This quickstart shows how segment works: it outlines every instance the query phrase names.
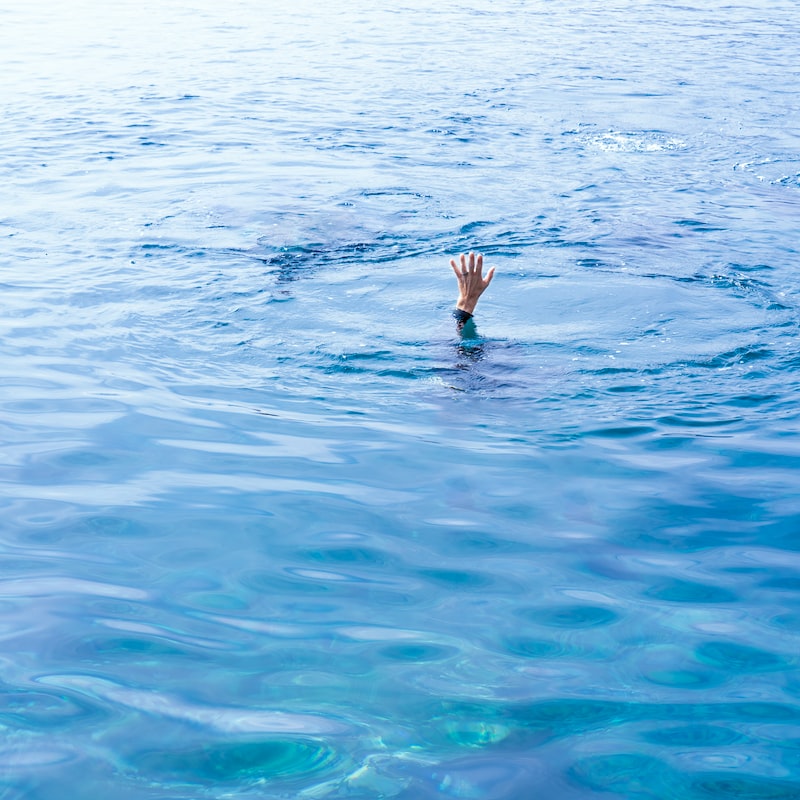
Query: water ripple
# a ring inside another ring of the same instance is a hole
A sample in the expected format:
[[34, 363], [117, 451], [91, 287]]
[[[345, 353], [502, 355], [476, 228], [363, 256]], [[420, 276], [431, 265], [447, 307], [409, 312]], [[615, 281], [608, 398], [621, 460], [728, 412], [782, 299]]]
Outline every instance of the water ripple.
[[[758, 5], [515, 2], [292, 4], [280, 12], [256, 1], [122, 4], [29, 4], [4, 3], [2, 174], [10, 202], [0, 217], [3, 250], [0, 391], [0, 637], [2, 641], [0, 796], [14, 800], [64, 797], [174, 800], [227, 797], [367, 798], [520, 797], [798, 798], [798, 586], [798, 334], [796, 78], [798, 15], [790, 0]], [[448, 258], [477, 248], [498, 271], [467, 337], [449, 316], [456, 296]]]

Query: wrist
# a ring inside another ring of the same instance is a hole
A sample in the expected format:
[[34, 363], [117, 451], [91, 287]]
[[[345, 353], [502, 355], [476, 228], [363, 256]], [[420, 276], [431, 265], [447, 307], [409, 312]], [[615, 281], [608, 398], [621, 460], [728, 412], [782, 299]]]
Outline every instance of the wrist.
[[470, 301], [459, 297], [456, 304], [456, 309], [463, 311], [470, 314], [473, 314], [478, 301]]

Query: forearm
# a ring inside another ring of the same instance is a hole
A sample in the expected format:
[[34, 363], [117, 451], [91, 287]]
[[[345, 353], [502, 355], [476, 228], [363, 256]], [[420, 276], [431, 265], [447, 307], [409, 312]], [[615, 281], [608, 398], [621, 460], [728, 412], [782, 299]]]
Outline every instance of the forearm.
[[473, 316], [471, 313], [457, 307], [453, 312], [453, 316], [456, 321], [456, 328], [462, 337], [473, 338], [476, 334], [476, 329]]

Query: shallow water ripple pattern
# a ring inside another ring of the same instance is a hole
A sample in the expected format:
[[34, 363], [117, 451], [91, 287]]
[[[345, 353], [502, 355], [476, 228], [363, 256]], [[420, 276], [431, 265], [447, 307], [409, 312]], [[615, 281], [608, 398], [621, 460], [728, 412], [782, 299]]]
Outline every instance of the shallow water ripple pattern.
[[[1, 800], [268, 798], [675, 799], [800, 798], [800, 615], [797, 223], [800, 197], [800, 22], [795, 4], [483, 0], [331, 4], [234, 1], [11, 3], [0, 10], [2, 356], [0, 360], [0, 637]], [[499, 274], [478, 310], [478, 338], [460, 339], [449, 316], [454, 293], [448, 258], [466, 249], [482, 250]]]

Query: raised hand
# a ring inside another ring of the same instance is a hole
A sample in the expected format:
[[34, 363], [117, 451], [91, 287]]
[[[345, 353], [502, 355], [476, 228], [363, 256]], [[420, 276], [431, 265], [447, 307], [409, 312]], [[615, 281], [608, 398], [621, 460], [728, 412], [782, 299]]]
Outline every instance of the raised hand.
[[460, 265], [452, 258], [450, 263], [458, 281], [459, 293], [456, 308], [466, 312], [472, 315], [480, 297], [489, 285], [495, 273], [495, 267], [490, 268], [484, 279], [483, 272], [483, 258], [481, 254], [476, 255], [472, 252], [460, 255]]

